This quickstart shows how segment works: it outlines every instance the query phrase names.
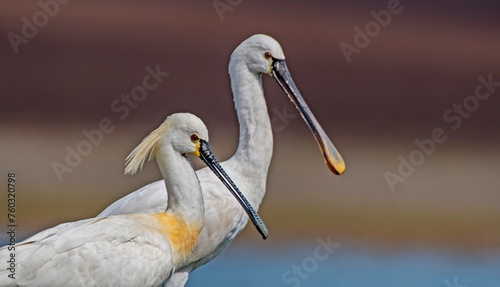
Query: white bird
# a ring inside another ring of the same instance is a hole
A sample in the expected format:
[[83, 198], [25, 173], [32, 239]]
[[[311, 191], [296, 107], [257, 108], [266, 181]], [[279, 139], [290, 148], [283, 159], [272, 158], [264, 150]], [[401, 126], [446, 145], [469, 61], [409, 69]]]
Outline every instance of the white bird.
[[[269, 36], [260, 34], [252, 36], [244, 41], [235, 49], [230, 58], [229, 69], [232, 90], [239, 123], [239, 143], [236, 153], [221, 165], [235, 181], [253, 206], [257, 209], [261, 203], [265, 193], [267, 175], [272, 155], [273, 145], [273, 136], [262, 85], [262, 74], [267, 74], [274, 78], [288, 96], [310, 128], [322, 152], [327, 165], [335, 174], [342, 174], [345, 169], [344, 161], [309, 109], [293, 81], [286, 65], [283, 51], [279, 43]], [[224, 192], [224, 186], [205, 168], [197, 171], [202, 188], [205, 205], [205, 217], [198, 244], [182, 269], [177, 270], [171, 279], [173, 286], [184, 286], [191, 271], [208, 262], [226, 249], [247, 224], [248, 219], [235, 200]], [[97, 216], [105, 216], [113, 214], [154, 213], [160, 212], [167, 202], [167, 195], [163, 181], [158, 181], [145, 186], [113, 203]]]
[[[11, 252], [15, 253], [16, 265], [13, 270], [6, 268], [0, 268], [0, 286], [163, 286], [177, 269], [185, 265], [197, 242], [203, 221], [204, 207], [201, 186], [186, 154], [194, 154], [201, 158], [227, 185], [231, 192], [240, 197], [239, 191], [227, 176], [214, 157], [208, 144], [208, 132], [202, 121], [192, 114], [181, 113], [172, 115], [136, 147], [128, 157], [125, 172], [131, 174], [141, 169], [147, 158], [155, 157], [169, 192], [169, 204], [156, 214], [137, 214], [119, 215], [88, 219], [59, 225], [39, 233], [16, 245], [13, 251], [5, 247], [0, 250], [1, 264], [5, 264]], [[252, 207], [244, 204], [245, 199], [241, 198], [245, 209], [249, 210], [251, 214], [256, 214]], [[267, 236], [266, 226], [261, 225], [263, 235]], [[258, 215], [254, 220], [259, 221]]]

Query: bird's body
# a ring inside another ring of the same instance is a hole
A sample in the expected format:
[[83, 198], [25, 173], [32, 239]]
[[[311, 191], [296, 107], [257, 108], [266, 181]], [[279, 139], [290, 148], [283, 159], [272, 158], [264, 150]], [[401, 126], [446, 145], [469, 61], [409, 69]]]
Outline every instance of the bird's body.
[[[159, 286], [170, 277], [175, 265], [172, 256], [172, 248], [167, 233], [162, 228], [160, 220], [151, 220], [155, 215], [133, 214], [100, 218], [95, 218], [62, 224], [45, 231], [43, 235], [36, 235], [15, 246], [16, 261], [20, 263], [15, 268], [15, 281], [1, 271], [0, 286]], [[9, 252], [4, 248], [0, 252], [4, 259]]]
[[[0, 286], [164, 286], [175, 271], [189, 263], [187, 259], [194, 249], [202, 227], [204, 212], [204, 203], [198, 178], [185, 154], [190, 153], [196, 154], [208, 164], [216, 160], [208, 160], [206, 155], [211, 153], [200, 150], [209, 145], [202, 139], [208, 139], [208, 133], [203, 123], [196, 117], [190, 114], [173, 114], [161, 126], [150, 134], [127, 158], [126, 172], [132, 174], [141, 168], [147, 157], [155, 157], [169, 192], [169, 204], [164, 204], [163, 209], [151, 214], [125, 214], [100, 217], [62, 224], [39, 233], [16, 245], [15, 250], [16, 257], [15, 280], [7, 276], [8, 269], [0, 267]], [[0, 249], [0, 258], [8, 258], [10, 251], [5, 247]], [[6, 260], [1, 260], [4, 265]]]
[[[231, 57], [229, 68], [232, 90], [239, 123], [239, 143], [236, 153], [222, 165], [240, 188], [246, 192], [245, 194], [252, 206], [259, 207], [265, 194], [267, 175], [273, 151], [273, 141], [271, 123], [268, 113], [262, 85], [262, 74], [268, 74], [274, 77], [287, 93], [308, 123], [320, 146], [330, 167], [334, 165], [338, 173], [342, 173], [344, 168], [342, 159], [308, 109], [291, 79], [281, 80], [275, 71], [278, 63], [283, 64], [284, 54], [279, 43], [271, 37], [264, 35], [254, 35], [246, 40], [236, 48]], [[169, 286], [184, 286], [191, 271], [206, 263], [224, 251], [244, 228], [249, 220], [235, 200], [223, 192], [224, 186], [205, 168], [196, 171], [202, 187], [205, 206], [205, 216], [198, 243], [185, 266], [172, 275]], [[168, 196], [163, 181], [158, 181], [145, 186], [115, 202], [102, 212], [99, 216], [105, 216], [113, 214], [156, 213], [167, 203]], [[308, 121], [309, 116], [315, 120], [312, 124]], [[321, 139], [327, 144], [322, 146]], [[299, 98], [299, 103], [293, 100]]]

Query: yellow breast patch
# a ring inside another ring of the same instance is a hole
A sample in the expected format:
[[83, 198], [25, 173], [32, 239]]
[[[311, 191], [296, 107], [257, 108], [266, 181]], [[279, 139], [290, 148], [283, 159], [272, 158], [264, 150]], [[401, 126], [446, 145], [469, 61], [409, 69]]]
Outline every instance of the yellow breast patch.
[[164, 233], [167, 234], [174, 252], [174, 257], [181, 262], [185, 260], [191, 254], [195, 247], [199, 237], [201, 226], [199, 225], [191, 224], [187, 222], [182, 218], [178, 216], [164, 213], [154, 215], [155, 218], [162, 227]]

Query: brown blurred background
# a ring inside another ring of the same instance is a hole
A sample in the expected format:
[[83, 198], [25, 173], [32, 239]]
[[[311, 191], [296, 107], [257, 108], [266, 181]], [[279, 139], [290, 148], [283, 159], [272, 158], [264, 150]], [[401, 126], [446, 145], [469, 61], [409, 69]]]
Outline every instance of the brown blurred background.
[[[500, 112], [500, 87], [454, 130], [443, 119], [444, 112], [474, 93], [480, 75], [500, 82], [500, 5], [492, 1], [442, 1], [438, 4], [418, 1], [401, 1], [402, 10], [348, 64], [339, 46], [343, 42], [353, 44], [356, 25], [362, 29], [373, 18], [369, 11], [387, 9], [387, 1], [342, 1], [244, 1], [219, 16], [212, 1], [75, 1], [59, 6], [59, 11], [15, 53], [8, 36], [11, 32], [22, 36], [23, 16], [30, 21], [42, 9], [36, 1], [4, 1], [0, 2], [0, 177], [0, 191], [5, 194], [7, 173], [12, 170], [17, 173], [17, 219], [19, 236], [26, 236], [59, 223], [94, 216], [115, 200], [160, 177], [155, 164], [148, 164], [144, 171], [134, 176], [123, 176], [124, 157], [168, 115], [174, 112], [189, 111], [201, 117], [210, 129], [212, 145], [220, 160], [228, 158], [237, 146], [238, 130], [227, 70], [230, 54], [237, 45], [252, 34], [263, 33], [271, 35], [281, 43], [294, 79], [316, 116], [347, 161], [347, 172], [339, 178], [328, 171], [305, 124], [297, 116], [280, 132], [275, 132], [275, 151], [268, 179], [268, 191], [260, 210], [272, 234], [269, 241], [279, 243], [288, 238], [331, 235], [339, 242], [359, 242], [368, 246], [396, 247], [420, 244], [474, 251], [500, 247], [500, 148]], [[416, 147], [413, 140], [429, 138], [434, 128], [442, 128], [448, 137], [405, 182], [396, 184], [396, 191], [392, 193], [384, 177], [386, 170], [396, 174], [400, 156], [406, 158]], [[65, 163], [66, 146], [74, 148], [85, 138], [81, 131], [95, 129], [103, 118], [111, 119], [115, 127], [71, 173], [65, 173], [60, 183], [51, 166], [54, 161]], [[110, 107], [111, 103], [141, 83], [147, 66], [157, 66], [170, 75], [122, 120]], [[297, 113], [274, 81], [264, 75], [265, 92], [271, 117], [276, 109]], [[242, 238], [255, 241], [258, 237], [249, 227]], [[6, 201], [3, 195], [0, 202], [4, 222]]]

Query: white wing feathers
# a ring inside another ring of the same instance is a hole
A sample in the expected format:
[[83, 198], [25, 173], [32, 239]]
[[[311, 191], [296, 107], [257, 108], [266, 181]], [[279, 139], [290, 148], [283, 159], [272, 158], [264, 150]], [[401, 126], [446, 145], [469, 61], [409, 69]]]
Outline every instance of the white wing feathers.
[[[142, 215], [128, 215], [84, 220], [59, 225], [55, 227], [44, 231], [16, 245], [16, 255], [18, 264], [16, 268], [16, 284], [32, 286], [155, 286], [166, 280], [171, 274], [164, 274], [162, 270], [173, 269], [169, 242], [167, 236], [157, 232], [144, 232], [144, 226], [153, 228]], [[0, 279], [0, 286], [6, 286], [13, 279], [5, 277]], [[6, 248], [1, 248], [0, 255], [5, 258], [3, 253], [7, 253]], [[145, 266], [157, 266], [145, 270]]]
[[164, 212], [167, 205], [167, 194], [164, 181], [163, 180], [159, 180], [143, 187], [114, 202], [98, 215], [97, 217], [103, 217], [111, 215], [126, 214], [136, 214], [140, 213], [153, 214]]

